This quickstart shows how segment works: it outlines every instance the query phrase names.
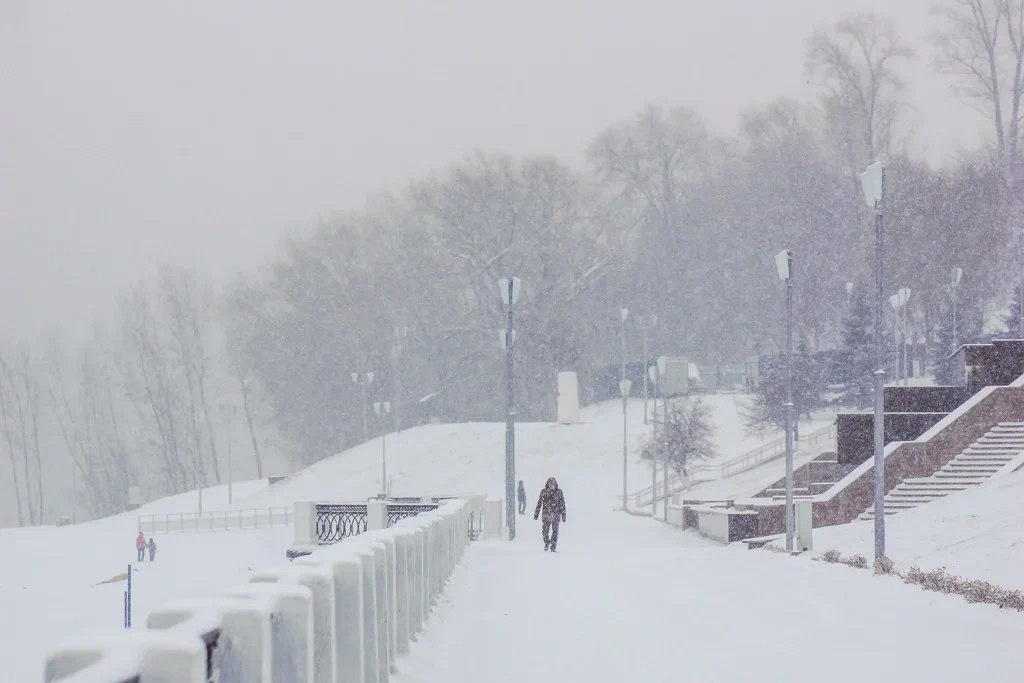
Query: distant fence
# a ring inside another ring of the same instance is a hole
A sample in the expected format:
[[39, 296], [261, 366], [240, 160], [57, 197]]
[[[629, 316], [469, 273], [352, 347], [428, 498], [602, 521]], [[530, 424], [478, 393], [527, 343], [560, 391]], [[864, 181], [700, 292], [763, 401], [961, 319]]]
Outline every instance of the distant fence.
[[269, 507], [262, 508], [231, 510], [202, 513], [174, 513], [139, 515], [137, 528], [145, 534], [234, 530], [251, 529], [291, 525], [294, 520], [293, 507]]

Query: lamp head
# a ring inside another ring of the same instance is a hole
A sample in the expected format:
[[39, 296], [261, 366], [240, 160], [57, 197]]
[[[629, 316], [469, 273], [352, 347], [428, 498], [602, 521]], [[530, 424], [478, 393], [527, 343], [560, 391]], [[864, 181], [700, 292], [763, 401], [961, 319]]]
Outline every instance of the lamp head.
[[778, 274], [780, 280], [787, 281], [791, 278], [791, 266], [792, 254], [790, 250], [786, 249], [777, 253], [775, 257], [775, 261]]
[[867, 205], [872, 208], [880, 208], [884, 198], [885, 166], [880, 162], [876, 162], [866, 168], [859, 176], [861, 182], [861, 186], [864, 198]]

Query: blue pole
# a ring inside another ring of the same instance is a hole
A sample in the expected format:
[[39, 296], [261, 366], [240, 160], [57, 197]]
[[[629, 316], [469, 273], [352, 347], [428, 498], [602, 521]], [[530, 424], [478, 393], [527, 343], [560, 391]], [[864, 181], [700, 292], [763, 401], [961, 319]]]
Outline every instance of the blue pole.
[[132, 566], [130, 563], [128, 566], [127, 586], [126, 599], [126, 627], [131, 629], [132, 613], [131, 605], [132, 575]]

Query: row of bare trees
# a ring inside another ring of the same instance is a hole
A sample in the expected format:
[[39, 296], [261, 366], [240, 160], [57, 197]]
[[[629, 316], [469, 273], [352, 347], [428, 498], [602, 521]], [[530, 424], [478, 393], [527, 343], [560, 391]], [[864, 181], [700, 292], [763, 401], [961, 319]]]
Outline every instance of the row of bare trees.
[[228, 333], [222, 302], [201, 275], [180, 269], [164, 268], [154, 286], [127, 289], [120, 301], [116, 323], [106, 330], [99, 326], [87, 343], [73, 346], [56, 339], [0, 357], [0, 420], [10, 469], [13, 507], [19, 524], [37, 524], [63, 514], [102, 515], [127, 509], [130, 488], [138, 487], [145, 499], [227, 481], [226, 452], [233, 431], [248, 437], [235, 446], [234, 479], [264, 476], [264, 447], [272, 433], [256, 380], [243, 362]]
[[[888, 20], [870, 14], [847, 18], [809, 39], [806, 68], [819, 97], [811, 104], [782, 100], [748, 111], [735, 136], [715, 136], [692, 110], [649, 107], [600, 133], [587, 150], [587, 168], [579, 172], [553, 159], [479, 154], [353, 214], [333, 219], [306, 238], [293, 239], [270, 272], [236, 291], [235, 320], [245, 357], [266, 390], [280, 427], [308, 458], [316, 458], [362, 439], [362, 406], [349, 373], [376, 369], [371, 398], [392, 398], [396, 378], [390, 353], [395, 326], [411, 330], [400, 360], [407, 418], [494, 419], [501, 413], [502, 354], [497, 339], [505, 319], [495, 280], [512, 272], [524, 279], [525, 294], [517, 317], [518, 411], [526, 419], [552, 415], [555, 371], [577, 369], [589, 396], [602, 394], [602, 368], [618, 364], [618, 307], [657, 315], [659, 324], [650, 331], [652, 348], [722, 365], [776, 348], [779, 299], [770, 256], [785, 246], [796, 250], [800, 283], [797, 306], [800, 335], [812, 350], [834, 347], [847, 302], [846, 283], [870, 281], [873, 236], [855, 176], [866, 164], [883, 157], [890, 166], [889, 282], [915, 289], [913, 324], [929, 342], [948, 313], [950, 269], [966, 271], [958, 293], [961, 310], [980, 318], [984, 303], [1000, 303], [1013, 287], [1006, 277], [1014, 262], [1005, 249], [1012, 236], [1013, 165], [1002, 160], [1019, 157], [1012, 120], [1019, 110], [1019, 2], [949, 0], [935, 51], [958, 84], [971, 78], [950, 56], [980, 43], [977, 29], [996, 16], [988, 71], [999, 79], [998, 95], [977, 102], [986, 112], [1009, 106], [1015, 114], [994, 115], [1003, 131], [988, 149], [965, 150], [961, 161], [940, 172], [909, 156], [905, 66], [918, 57]], [[630, 357], [635, 358], [635, 330], [630, 329]]]

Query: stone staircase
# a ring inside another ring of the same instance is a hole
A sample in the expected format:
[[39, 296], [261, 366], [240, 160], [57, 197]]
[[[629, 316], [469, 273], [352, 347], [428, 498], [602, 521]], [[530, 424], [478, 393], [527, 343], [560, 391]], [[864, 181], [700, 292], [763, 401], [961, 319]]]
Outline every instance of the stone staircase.
[[[884, 509], [886, 516], [917, 507], [950, 494], [983, 483], [1008, 465], [1024, 451], [1024, 422], [1001, 422], [929, 477], [906, 479], [885, 496]], [[874, 508], [870, 507], [857, 518], [865, 521], [874, 519]]]

